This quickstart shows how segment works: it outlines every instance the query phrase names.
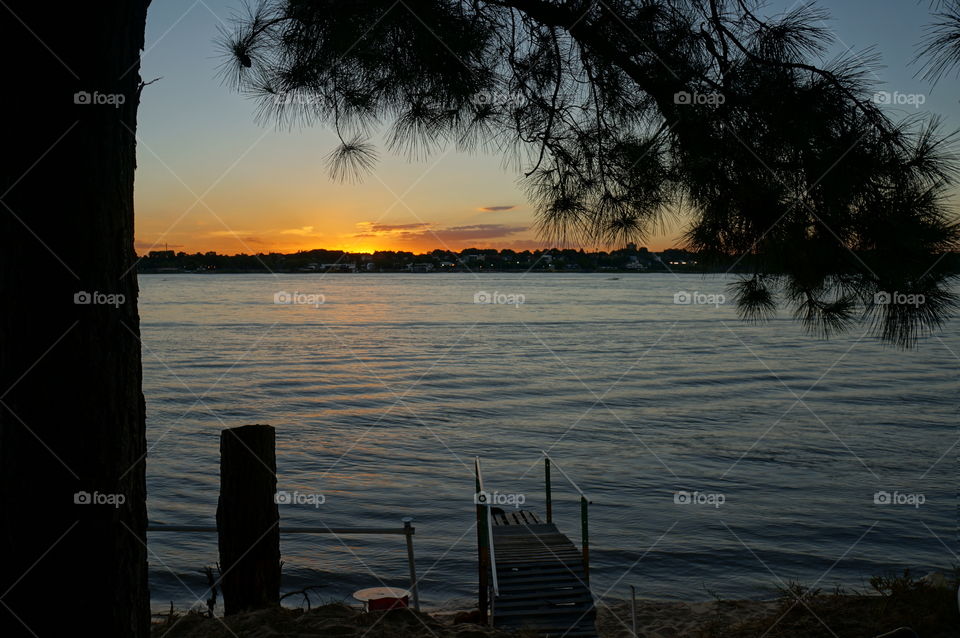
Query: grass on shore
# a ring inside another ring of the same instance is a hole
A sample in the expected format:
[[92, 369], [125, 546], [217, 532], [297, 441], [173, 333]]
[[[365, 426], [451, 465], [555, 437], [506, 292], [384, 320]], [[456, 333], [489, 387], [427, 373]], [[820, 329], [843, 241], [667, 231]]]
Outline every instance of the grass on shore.
[[[960, 569], [953, 576], [940, 584], [912, 577], [908, 571], [899, 576], [881, 576], [870, 579], [870, 589], [864, 592], [837, 589], [827, 592], [794, 584], [782, 590], [775, 603], [717, 600], [696, 629], [675, 627], [671, 630], [640, 631], [640, 636], [663, 635], [698, 638], [872, 638], [901, 627], [909, 627], [922, 638], [957, 638], [960, 621], [956, 593]], [[532, 638], [536, 634], [524, 632], [506, 632], [471, 624], [450, 624], [428, 614], [407, 610], [367, 613], [340, 603], [332, 603], [306, 610], [276, 607], [240, 614], [226, 618], [211, 618], [197, 611], [166, 615], [152, 626], [152, 638], [362, 638]], [[614, 623], [607, 618], [599, 623], [601, 638], [628, 636], [623, 618]], [[693, 620], [691, 609], [679, 609], [685, 621]], [[651, 609], [648, 614], [663, 615]], [[662, 618], [670, 624], [669, 614]]]
[[923, 638], [957, 638], [960, 625], [960, 614], [957, 603], [958, 570], [945, 584], [936, 585], [922, 579], [915, 579], [907, 570], [902, 576], [879, 576], [871, 578], [869, 592], [846, 591], [840, 588], [827, 592], [794, 584], [781, 591], [776, 610], [766, 616], [739, 623], [722, 620], [713, 621], [703, 628], [698, 638], [818, 638], [826, 636], [841, 638], [868, 638], [889, 632], [900, 627], [908, 627]]
[[277, 607], [248, 612], [225, 618], [211, 618], [197, 610], [182, 614], [173, 613], [152, 625], [151, 638], [293, 638], [422, 638], [534, 638], [535, 634], [505, 632], [470, 624], [454, 625], [446, 624], [427, 614], [408, 609], [395, 610], [386, 612], [363, 612], [341, 603], [332, 603], [306, 610]]

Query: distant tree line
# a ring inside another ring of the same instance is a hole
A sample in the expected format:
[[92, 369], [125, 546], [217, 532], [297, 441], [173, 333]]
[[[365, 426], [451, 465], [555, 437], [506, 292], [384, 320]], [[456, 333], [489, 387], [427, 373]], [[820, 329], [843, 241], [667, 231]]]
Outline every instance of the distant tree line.
[[[708, 254], [677, 248], [656, 252], [631, 244], [619, 250], [588, 252], [582, 249], [546, 249], [515, 251], [511, 249], [489, 249], [468, 248], [458, 252], [440, 249], [418, 254], [407, 251], [376, 251], [372, 253], [356, 253], [338, 250], [317, 249], [286, 254], [273, 252], [269, 253], [225, 255], [211, 251], [191, 254], [169, 250], [151, 251], [138, 261], [138, 272], [145, 274], [183, 272], [211, 273], [274, 272], [314, 272], [347, 271], [368, 272], [441, 271], [605, 271], [739, 273], [749, 272], [763, 256], [749, 256], [745, 258]], [[950, 253], [943, 256], [943, 261], [960, 268], [960, 254]]]
[[287, 254], [275, 253], [223, 255], [212, 251], [192, 254], [167, 250], [151, 251], [140, 259], [137, 270], [142, 273], [185, 272], [320, 272], [345, 270], [370, 272], [419, 271], [508, 271], [512, 270], [571, 271], [623, 270], [630, 271], [698, 271], [723, 272], [740, 267], [732, 257], [727, 261], [711, 259], [709, 263], [693, 252], [676, 248], [668, 249], [658, 253], [631, 244], [619, 250], [588, 252], [582, 249], [561, 249], [525, 250], [468, 248], [458, 252], [440, 249], [418, 254], [407, 251], [378, 251], [371, 253], [358, 253], [336, 250], [318, 249]]

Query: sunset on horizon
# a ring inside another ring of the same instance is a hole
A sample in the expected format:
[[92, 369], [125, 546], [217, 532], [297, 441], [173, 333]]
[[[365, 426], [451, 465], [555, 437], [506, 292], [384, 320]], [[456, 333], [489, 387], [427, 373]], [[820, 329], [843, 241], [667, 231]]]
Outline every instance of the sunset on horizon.
[[[428, 156], [411, 159], [388, 149], [385, 126], [373, 138], [377, 151], [376, 171], [359, 182], [338, 183], [329, 178], [326, 157], [338, 142], [335, 133], [323, 124], [279, 123], [259, 114], [256, 100], [234, 96], [222, 77], [223, 57], [212, 34], [228, 27], [232, 16], [243, 13], [241, 4], [228, 0], [209, 0], [190, 3], [156, 3], [152, 5], [142, 72], [146, 85], [139, 120], [136, 250], [140, 254], [164, 248], [190, 253], [213, 251], [224, 254], [248, 254], [323, 249], [363, 252], [386, 250], [420, 252], [474, 248], [611, 250], [622, 246], [569, 241], [564, 245], [537, 235], [535, 213], [524, 187], [520, 165], [492, 149], [465, 154], [449, 144]], [[950, 127], [960, 127], [960, 86], [946, 81], [928, 93], [909, 60], [927, 18], [922, 11], [903, 11], [890, 4], [869, 8], [877, 20], [861, 21], [860, 1], [833, 6], [830, 23], [839, 35], [832, 56], [876, 46], [884, 58], [872, 74], [886, 89], [904, 94], [924, 93], [923, 110], [941, 111]], [[668, 216], [640, 243], [655, 251], [681, 246], [690, 218], [676, 213]], [[891, 104], [892, 109], [904, 116], [921, 110], [910, 104]]]

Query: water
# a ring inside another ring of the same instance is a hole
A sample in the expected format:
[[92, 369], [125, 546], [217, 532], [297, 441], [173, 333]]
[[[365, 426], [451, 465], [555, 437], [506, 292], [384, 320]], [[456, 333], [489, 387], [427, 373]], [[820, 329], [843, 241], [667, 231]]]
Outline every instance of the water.
[[[768, 597], [788, 581], [862, 587], [871, 575], [909, 568], [921, 574], [955, 565], [958, 358], [957, 322], [908, 353], [881, 346], [858, 332], [826, 342], [807, 336], [787, 317], [762, 326], [741, 323], [730, 305], [674, 305], [677, 291], [723, 294], [726, 279], [693, 275], [552, 274], [181, 275], [140, 277], [145, 393], [147, 404], [149, 518], [153, 523], [213, 525], [218, 492], [219, 432], [224, 427], [263, 422], [276, 426], [279, 488], [325, 496], [323, 505], [281, 505], [283, 525], [398, 527], [401, 517], [415, 517], [415, 550], [425, 606], [466, 607], [476, 592], [473, 456], [482, 456], [487, 489], [524, 496], [527, 508], [543, 512], [543, 448], [590, 497], [591, 581], [596, 595], [622, 599], [634, 584], [640, 596], [652, 598]], [[340, 600], [362, 586], [408, 586], [402, 536], [282, 536], [284, 592], [316, 584], [323, 600]], [[216, 535], [155, 533], [150, 535], [150, 586], [155, 607], [189, 606], [206, 596], [202, 567], [217, 562]], [[554, 472], [555, 521], [579, 543], [578, 497]], [[322, 305], [276, 305], [278, 291], [324, 295]], [[923, 505], [873, 503], [879, 491], [922, 496]], [[481, 290], [515, 302], [523, 304], [474, 304]], [[696, 492], [713, 503], [675, 503], [677, 491]]]

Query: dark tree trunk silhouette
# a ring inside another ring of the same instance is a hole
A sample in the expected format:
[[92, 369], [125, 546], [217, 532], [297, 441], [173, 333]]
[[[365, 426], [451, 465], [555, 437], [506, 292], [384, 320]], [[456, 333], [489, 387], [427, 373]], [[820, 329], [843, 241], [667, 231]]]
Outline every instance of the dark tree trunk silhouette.
[[141, 84], [139, 69], [148, 0], [116, 0], [94, 3], [8, 0], [0, 10], [0, 44], [5, 62], [3, 148], [0, 170], [0, 603], [0, 636], [65, 636], [62, 625], [94, 624], [97, 636], [147, 636], [149, 627], [146, 537], [145, 416], [142, 392], [133, 205], [136, 118]]

